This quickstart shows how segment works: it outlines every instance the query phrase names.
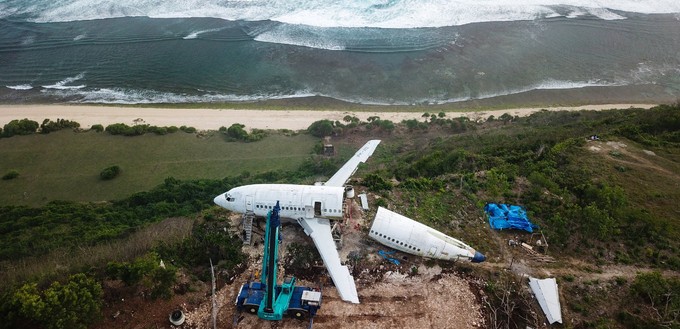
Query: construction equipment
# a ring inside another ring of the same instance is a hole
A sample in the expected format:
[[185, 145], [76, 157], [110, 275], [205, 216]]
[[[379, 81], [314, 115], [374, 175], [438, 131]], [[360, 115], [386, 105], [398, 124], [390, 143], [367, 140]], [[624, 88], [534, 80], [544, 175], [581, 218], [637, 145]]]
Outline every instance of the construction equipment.
[[279, 201], [268, 213], [265, 234], [263, 261], [260, 282], [250, 280], [242, 286], [235, 303], [238, 311], [245, 311], [252, 314], [257, 314], [261, 319], [270, 320], [280, 320], [285, 316], [301, 319], [310, 318], [310, 328], [312, 319], [321, 305], [321, 292], [312, 288], [295, 286], [295, 277], [285, 278], [282, 285], [277, 285], [278, 251], [280, 240], [280, 234]]

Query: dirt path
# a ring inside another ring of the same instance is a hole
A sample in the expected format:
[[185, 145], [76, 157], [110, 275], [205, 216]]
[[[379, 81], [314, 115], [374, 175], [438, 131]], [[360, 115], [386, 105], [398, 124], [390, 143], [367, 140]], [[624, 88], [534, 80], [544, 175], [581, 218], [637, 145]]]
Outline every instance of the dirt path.
[[616, 163], [627, 165], [631, 167], [646, 168], [658, 172], [660, 175], [673, 178], [673, 179], [680, 180], [680, 175], [676, 172], [664, 168], [649, 160], [648, 157], [656, 157], [653, 151], [645, 150], [641, 150], [645, 155], [643, 156], [629, 150], [628, 145], [622, 142], [610, 141], [605, 142], [597, 141], [589, 141], [588, 149], [604, 156], [609, 160]]

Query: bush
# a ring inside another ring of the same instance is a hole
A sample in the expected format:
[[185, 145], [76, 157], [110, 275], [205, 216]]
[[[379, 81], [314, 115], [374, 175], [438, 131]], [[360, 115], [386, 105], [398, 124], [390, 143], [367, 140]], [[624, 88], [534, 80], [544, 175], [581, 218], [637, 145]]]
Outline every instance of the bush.
[[136, 126], [132, 127], [122, 123], [118, 123], [109, 125], [105, 129], [105, 131], [113, 135], [121, 135], [128, 136], [141, 135], [145, 133], [144, 125]]
[[77, 122], [63, 119], [59, 119], [55, 122], [48, 119], [45, 119], [41, 125], [40, 124], [40, 129], [41, 133], [45, 134], [63, 129], [69, 128], [73, 129], [81, 127], [79, 126], [81, 125]]
[[10, 137], [16, 135], [27, 135], [34, 134], [37, 130], [39, 126], [38, 122], [32, 120], [26, 119], [20, 120], [13, 120], [4, 126], [2, 137]]
[[333, 133], [334, 127], [332, 121], [324, 119], [325, 120], [320, 120], [313, 123], [307, 128], [308, 133], [316, 137], [322, 138], [323, 137], [329, 136]]
[[160, 265], [161, 260], [157, 253], [152, 252], [136, 259], [130, 263], [125, 262], [123, 263], [112, 262], [107, 265], [106, 272], [109, 278], [122, 280], [126, 285], [131, 286], [140, 285], [149, 290], [151, 298], [170, 298], [173, 292], [172, 289], [176, 282], [176, 268], [169, 264]]
[[377, 174], [373, 173], [374, 174], [368, 174], [365, 178], [363, 183], [367, 187], [375, 191], [390, 190], [392, 189], [393, 185], [390, 181], [385, 179]]
[[17, 178], [19, 176], [19, 172], [15, 170], [11, 170], [3, 176], [2, 177], [3, 180], [9, 180]]
[[226, 135], [230, 137], [237, 140], [242, 140], [242, 141], [246, 140], [248, 136], [248, 132], [244, 129], [245, 125], [238, 123], [234, 123], [227, 129], [226, 130]]
[[120, 174], [121, 170], [119, 166], [115, 165], [108, 167], [101, 171], [100, 174], [100, 178], [103, 180], [110, 180], [116, 177]]
[[96, 125], [92, 125], [90, 129], [95, 131], [98, 132], [103, 132], [104, 130], [104, 129], [103, 125], [99, 124], [94, 124]]
[[[49, 288], [41, 292], [35, 283], [29, 283], [25, 284], [13, 293], [11, 303], [12, 313], [21, 320], [37, 324], [41, 327], [51, 329], [86, 328], [101, 316], [101, 310], [103, 291], [99, 283], [84, 274], [80, 273], [70, 276], [68, 282], [64, 284], [53, 282]], [[9, 319], [10, 323], [15, 319]]]
[[182, 126], [178, 129], [186, 133], [194, 133], [198, 130], [197, 129], [193, 127]]

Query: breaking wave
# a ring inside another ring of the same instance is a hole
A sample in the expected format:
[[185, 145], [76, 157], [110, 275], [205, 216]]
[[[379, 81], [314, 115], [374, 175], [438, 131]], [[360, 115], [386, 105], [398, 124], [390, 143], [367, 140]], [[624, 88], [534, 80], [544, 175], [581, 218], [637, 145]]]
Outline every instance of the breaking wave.
[[151, 104], [174, 103], [206, 103], [229, 102], [250, 102], [273, 99], [280, 99], [306, 97], [314, 96], [315, 95], [304, 91], [288, 95], [275, 94], [261, 95], [240, 95], [211, 93], [207, 93], [196, 95], [192, 95], [168, 92], [163, 92], [151, 90], [136, 90], [121, 88], [102, 88], [93, 90], [44, 90], [42, 91], [50, 96], [69, 99], [71, 102], [80, 103], [119, 104]]
[[76, 81], [80, 80], [84, 78], [84, 73], [81, 73], [74, 77], [69, 77], [63, 80], [51, 85], [44, 85], [41, 87], [48, 89], [58, 89], [62, 90], [67, 89], [81, 89], [87, 87], [84, 85], [68, 85]]
[[26, 17], [33, 22], [62, 22], [138, 16], [157, 18], [175, 18], [208, 17], [237, 21], [275, 21], [290, 24], [324, 27], [353, 27], [408, 28], [453, 26], [477, 22], [529, 20], [544, 18], [592, 16], [607, 20], [625, 18], [625, 12], [648, 14], [680, 13], [680, 2], [676, 0], [524, 0], [520, 1], [506, 0], [489, 1], [469, 0], [452, 1], [448, 0], [350, 0], [346, 1], [320, 0], [241, 0], [233, 1], [213, 0], [171, 0], [159, 2], [155, 0], [125, 0], [113, 1], [79, 0], [10, 0], [0, 6], [0, 17], [17, 16]]
[[28, 90], [33, 89], [33, 86], [32, 86], [28, 84], [20, 84], [22, 85], [6, 86], [4, 87], [15, 90]]
[[201, 34], [220, 31], [223, 29], [215, 28], [217, 29], [211, 29], [196, 31], [191, 33], [184, 37], [182, 38], [186, 40], [192, 39], [195, 39]]

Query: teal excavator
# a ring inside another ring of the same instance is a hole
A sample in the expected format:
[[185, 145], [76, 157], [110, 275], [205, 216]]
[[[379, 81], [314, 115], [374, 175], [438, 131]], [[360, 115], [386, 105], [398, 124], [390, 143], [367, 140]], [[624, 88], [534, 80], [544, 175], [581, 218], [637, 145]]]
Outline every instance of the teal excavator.
[[300, 320], [310, 318], [310, 328], [312, 320], [321, 305], [321, 292], [309, 287], [295, 286], [295, 277], [285, 278], [283, 284], [277, 286], [278, 250], [280, 242], [280, 232], [279, 202], [277, 201], [276, 206], [268, 212], [265, 233], [263, 261], [260, 281], [249, 281], [242, 286], [236, 300], [236, 310], [258, 315], [263, 320], [280, 320], [286, 315]]

